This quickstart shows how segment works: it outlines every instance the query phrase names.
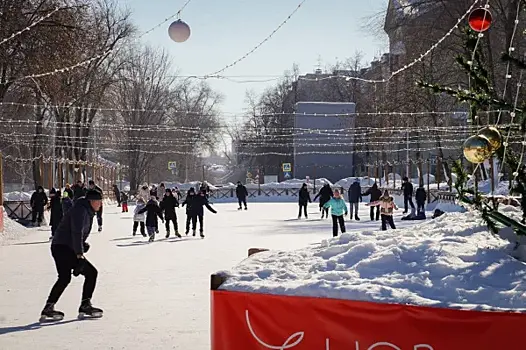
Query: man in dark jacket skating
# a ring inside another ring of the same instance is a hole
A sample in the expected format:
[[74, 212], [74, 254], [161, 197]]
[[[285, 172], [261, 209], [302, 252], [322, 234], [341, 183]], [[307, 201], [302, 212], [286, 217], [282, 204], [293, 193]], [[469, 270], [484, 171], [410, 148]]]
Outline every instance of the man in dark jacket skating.
[[92, 306], [91, 300], [95, 287], [98, 273], [95, 267], [83, 255], [88, 251], [90, 246], [86, 241], [90, 234], [94, 216], [102, 204], [102, 197], [99, 192], [91, 190], [86, 192], [86, 196], [78, 199], [60, 223], [56, 231], [51, 244], [51, 251], [58, 274], [58, 279], [51, 291], [41, 315], [41, 321], [62, 320], [65, 314], [53, 308], [70, 282], [72, 271], [74, 276], [83, 275], [85, 278], [82, 295], [81, 304], [79, 308], [79, 318], [86, 317], [102, 317], [103, 311]]
[[50, 239], [52, 239], [63, 217], [63, 210], [61, 200], [61, 193], [59, 189], [58, 191], [54, 188], [52, 188], [49, 193], [50, 201], [50, 217], [51, 235]]
[[321, 218], [327, 217], [328, 219], [329, 213], [329, 208], [324, 208], [324, 206], [333, 196], [333, 192], [329, 184], [325, 184], [322, 188], [319, 193], [315, 196], [314, 200], [315, 202], [319, 196], [320, 200], [319, 202], [320, 208], [320, 212], [321, 210], [322, 214]]
[[408, 177], [404, 177], [403, 180], [402, 187], [404, 198], [404, 213], [402, 214], [407, 214], [409, 210], [408, 205], [409, 204], [413, 210], [415, 207], [412, 199], [413, 195], [413, 186], [409, 180]]
[[306, 218], [308, 218], [307, 207], [308, 203], [312, 203], [308, 189], [308, 187], [306, 183], [304, 183], [301, 188], [298, 195], [299, 199], [298, 201], [299, 209], [298, 219], [301, 219], [302, 212], [302, 210], [305, 217]]
[[[102, 232], [103, 221], [102, 217], [103, 211], [103, 205], [101, 204], [100, 208], [96, 213], [97, 220], [98, 226], [98, 232]], [[93, 190], [99, 192], [103, 197], [103, 190], [98, 186], [97, 186], [93, 180], [89, 180], [88, 185], [88, 190]]]
[[362, 202], [362, 192], [360, 182], [358, 178], [356, 178], [354, 182], [350, 187], [348, 191], [348, 197], [350, 205], [350, 219], [354, 218], [353, 217], [353, 212], [355, 220], [359, 221], [360, 219], [358, 215], [359, 207], [359, 203]]
[[204, 207], [206, 207], [209, 211], [213, 213], [217, 213], [210, 205], [206, 196], [206, 191], [200, 191], [199, 194], [192, 196], [187, 196], [184, 205], [190, 206], [190, 212], [192, 224], [193, 236], [196, 236], [196, 231], [197, 221], [199, 221], [200, 229], [200, 234], [201, 238], [204, 238]]
[[[379, 200], [382, 196], [382, 192], [378, 187], [377, 183], [375, 182], [370, 189], [366, 191], [363, 195], [364, 196], [370, 196], [370, 203], [373, 203], [379, 201]], [[379, 221], [380, 217], [380, 205], [375, 205], [377, 206], [370, 206], [370, 217], [371, 221]], [[376, 209], [376, 216], [375, 213], [375, 207]]]
[[169, 238], [170, 234], [170, 222], [173, 222], [174, 229], [176, 237], [181, 238], [181, 236], [178, 231], [178, 225], [176, 212], [176, 208], [179, 207], [179, 202], [174, 196], [171, 189], [167, 188], [165, 191], [165, 194], [161, 202], [160, 206], [164, 213], [165, 224], [166, 230], [166, 238]]
[[242, 210], [242, 204], [244, 205], [244, 209], [247, 210], [247, 201], [246, 201], [248, 194], [247, 188], [239, 181], [237, 183], [236, 192], [236, 196], [238, 200], [239, 206], [238, 210]]
[[48, 202], [48, 199], [46, 195], [42, 186], [38, 186], [37, 191], [33, 193], [30, 200], [30, 204], [32, 209], [32, 220], [33, 226], [40, 226], [43, 220], [44, 209]]

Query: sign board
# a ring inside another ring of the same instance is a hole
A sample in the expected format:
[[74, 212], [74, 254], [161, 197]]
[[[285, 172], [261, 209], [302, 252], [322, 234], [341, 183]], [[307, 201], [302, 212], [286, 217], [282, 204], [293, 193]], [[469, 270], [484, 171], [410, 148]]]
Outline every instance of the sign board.
[[175, 170], [177, 168], [177, 164], [176, 161], [169, 161], [168, 164], [168, 170]]
[[284, 178], [286, 179], [290, 179], [292, 177], [291, 172], [284, 172]]
[[282, 170], [284, 173], [288, 173], [292, 172], [292, 168], [291, 163], [283, 163], [282, 166]]

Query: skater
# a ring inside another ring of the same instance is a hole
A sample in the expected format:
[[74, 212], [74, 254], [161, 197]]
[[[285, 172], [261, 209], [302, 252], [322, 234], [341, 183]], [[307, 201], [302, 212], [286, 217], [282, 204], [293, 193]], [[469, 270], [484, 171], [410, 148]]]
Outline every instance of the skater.
[[308, 189], [308, 187], [306, 183], [304, 183], [298, 194], [299, 200], [298, 205], [299, 203], [299, 210], [298, 219], [301, 219], [302, 212], [302, 210], [306, 219], [308, 218], [307, 209], [307, 204], [312, 202], [310, 196]]
[[[98, 232], [102, 232], [103, 224], [102, 213], [103, 215], [103, 206], [102, 203], [99, 209], [96, 213], [97, 220], [98, 226]], [[93, 190], [98, 192], [101, 194], [101, 198], [103, 195], [103, 191], [98, 185], [97, 186], [93, 180], [89, 180], [88, 185], [88, 190]]]
[[412, 209], [415, 209], [415, 207], [412, 199], [413, 195], [413, 186], [409, 180], [408, 177], [404, 177], [401, 189], [403, 190], [404, 198], [404, 210], [403, 214], [407, 214], [409, 209], [407, 204], [409, 204]]
[[170, 234], [170, 222], [173, 222], [175, 237], [182, 238], [178, 231], [178, 224], [176, 212], [176, 208], [179, 207], [179, 202], [174, 196], [172, 190], [166, 188], [165, 195], [160, 205], [160, 206], [164, 213], [165, 224], [166, 230], [166, 238], [169, 238]]
[[62, 208], [63, 216], [65, 216], [72, 207], [73, 206], [73, 202], [70, 197], [69, 194], [69, 192], [65, 191], [64, 190], [62, 201]]
[[244, 205], [244, 209], [247, 210], [247, 201], [246, 201], [248, 194], [247, 188], [239, 181], [237, 183], [236, 192], [236, 196], [238, 200], [239, 206], [238, 210], [242, 210], [242, 204]]
[[[158, 194], [161, 194], [159, 195], [164, 196], [165, 192], [166, 192], [166, 188], [164, 184], [165, 183], [161, 183], [159, 187]], [[161, 198], [160, 198], [161, 200], [163, 199]], [[158, 199], [159, 201], [159, 198]]]
[[69, 183], [68, 182], [65, 186], [64, 192], [68, 194], [68, 198], [70, 198], [70, 201], [73, 197], [74, 199], [74, 193]]
[[33, 193], [30, 200], [30, 204], [32, 209], [32, 220], [33, 226], [40, 226], [43, 221], [44, 217], [44, 209], [48, 203], [48, 199], [46, 195], [42, 186], [38, 186], [37, 191]]
[[[382, 192], [381, 191], [378, 187], [377, 183], [375, 182], [370, 189], [369, 189], [361, 196], [370, 196], [370, 203], [378, 201], [382, 196]], [[380, 218], [380, 207], [379, 205], [375, 206], [371, 206], [369, 203], [370, 209], [370, 217], [371, 221], [378, 221]], [[376, 216], [375, 213], [375, 208], [376, 210]]]
[[115, 198], [118, 204], [118, 207], [121, 207], [121, 194], [119, 189], [117, 185], [115, 183], [113, 186], [113, 190]]
[[145, 202], [142, 198], [138, 198], [136, 206], [134, 212], [134, 218], [133, 231], [132, 233], [134, 237], [140, 224], [140, 231], [143, 237], [147, 237], [145, 230], [145, 222], [146, 216], [144, 212], [140, 213], [139, 212], [147, 206]]
[[[186, 226], [185, 235], [189, 235], [190, 225], [192, 221], [192, 214], [193, 210], [192, 208], [192, 204], [196, 195], [193, 187], [191, 187], [188, 191], [185, 199], [182, 204], [183, 208], [186, 204]], [[194, 235], [195, 237], [195, 222], [193, 226]]]
[[190, 205], [190, 210], [191, 216], [193, 236], [196, 236], [196, 231], [197, 221], [199, 221], [200, 231], [200, 237], [203, 238], [205, 237], [204, 232], [204, 207], [206, 207], [209, 211], [213, 213], [217, 213], [210, 205], [206, 196], [205, 191], [200, 191], [198, 195], [190, 196], [186, 201], [186, 206]]
[[390, 196], [388, 190], [385, 190], [383, 195], [377, 202], [372, 202], [368, 205], [373, 206], [379, 205], [381, 209], [381, 213], [382, 225], [381, 227], [382, 231], [387, 230], [387, 224], [389, 224], [392, 229], [396, 229], [393, 218], [393, 211], [398, 209], [394, 201], [394, 198]]
[[417, 216], [422, 214], [423, 212], [425, 216], [425, 203], [427, 198], [427, 194], [425, 190], [423, 185], [422, 185], [416, 190], [415, 197], [417, 205]]
[[[150, 190], [147, 184], [146, 183], [139, 189], [138, 194], [138, 196], [143, 198], [145, 201], [149, 201], [148, 200], [151, 196]], [[155, 198], [157, 199], [156, 192], [155, 194]]]
[[80, 180], [78, 180], [76, 184], [72, 187], [73, 193], [73, 198], [72, 198], [74, 202], [80, 198], [85, 196], [86, 192], [86, 189], [83, 182]]
[[64, 318], [64, 313], [53, 309], [71, 280], [72, 271], [74, 276], [83, 275], [85, 278], [79, 310], [79, 318], [86, 317], [102, 317], [103, 311], [92, 306], [91, 300], [95, 287], [98, 273], [96, 269], [83, 255], [88, 252], [90, 246], [86, 241], [90, 234], [94, 216], [102, 204], [102, 196], [98, 191], [88, 190], [85, 197], [79, 198], [60, 223], [56, 231], [51, 244], [51, 251], [58, 274], [58, 279], [52, 288], [44, 308], [41, 313], [41, 321], [60, 320]]
[[354, 219], [357, 221], [361, 220], [360, 219], [358, 215], [359, 207], [359, 203], [362, 202], [362, 192], [361, 188], [360, 181], [357, 177], [349, 188], [348, 192], [348, 196], [350, 204], [350, 218], [352, 221], [353, 215], [354, 212]]
[[128, 213], [128, 196], [126, 192], [122, 192], [122, 193], [120, 196], [121, 203], [122, 207], [122, 213]]
[[155, 235], [158, 231], [158, 217], [164, 224], [164, 221], [161, 208], [159, 207], [158, 203], [154, 194], [152, 193], [150, 199], [147, 203], [145, 207], [137, 212], [139, 214], [146, 213], [146, 230], [149, 237], [149, 242], [153, 242], [155, 238]]
[[345, 224], [344, 219], [344, 215], [347, 216], [348, 212], [347, 207], [345, 201], [341, 195], [339, 190], [334, 190], [334, 196], [328, 202], [324, 204], [324, 208], [331, 208], [331, 212], [333, 224], [333, 237], [338, 237], [338, 225], [342, 234], [346, 232]]
[[325, 208], [324, 206], [333, 196], [333, 192], [329, 184], [325, 184], [322, 188], [319, 193], [315, 196], [314, 201], [316, 201], [318, 197], [320, 198], [319, 207], [320, 205], [320, 210], [322, 214], [321, 218], [328, 218], [329, 214], [329, 208]]
[[50, 240], [52, 240], [57, 228], [61, 221], [63, 216], [63, 212], [61, 200], [61, 193], [59, 189], [58, 191], [54, 188], [52, 188], [49, 193], [50, 201], [49, 199], [49, 204], [51, 212], [50, 215], [50, 219], [51, 233]]
[[177, 186], [176, 186], [172, 192], [174, 196], [178, 201], [179, 203], [181, 200], [182, 196], [180, 191]]

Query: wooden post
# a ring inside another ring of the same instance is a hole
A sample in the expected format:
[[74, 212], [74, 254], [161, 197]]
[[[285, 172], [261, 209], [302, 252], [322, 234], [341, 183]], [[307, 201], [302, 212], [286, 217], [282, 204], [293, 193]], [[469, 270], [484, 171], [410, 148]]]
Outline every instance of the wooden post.
[[430, 159], [428, 159], [427, 162], [427, 198], [428, 204], [430, 201], [430, 170]]
[[440, 172], [441, 166], [441, 162], [439, 157], [437, 157], [436, 160], [436, 174], [437, 190], [440, 190], [440, 185], [441, 179]]
[[69, 183], [69, 174], [70, 166], [69, 161], [66, 161], [65, 164], [65, 182], [66, 184]]
[[48, 189], [50, 189], [54, 187], [53, 180], [52, 172], [53, 168], [53, 163], [50, 158], [50, 160], [48, 168], [48, 185]]
[[44, 179], [43, 162], [43, 157], [41, 154], [39, 164], [40, 183], [37, 185], [41, 186], [44, 186]]

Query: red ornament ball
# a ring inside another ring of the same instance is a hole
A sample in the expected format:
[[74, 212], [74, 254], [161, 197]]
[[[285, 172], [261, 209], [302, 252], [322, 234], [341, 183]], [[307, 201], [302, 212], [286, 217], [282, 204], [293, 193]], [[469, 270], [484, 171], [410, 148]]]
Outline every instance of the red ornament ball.
[[477, 32], [483, 32], [489, 29], [492, 23], [492, 17], [491, 12], [487, 9], [483, 8], [474, 9], [470, 14], [468, 19], [471, 29]]

